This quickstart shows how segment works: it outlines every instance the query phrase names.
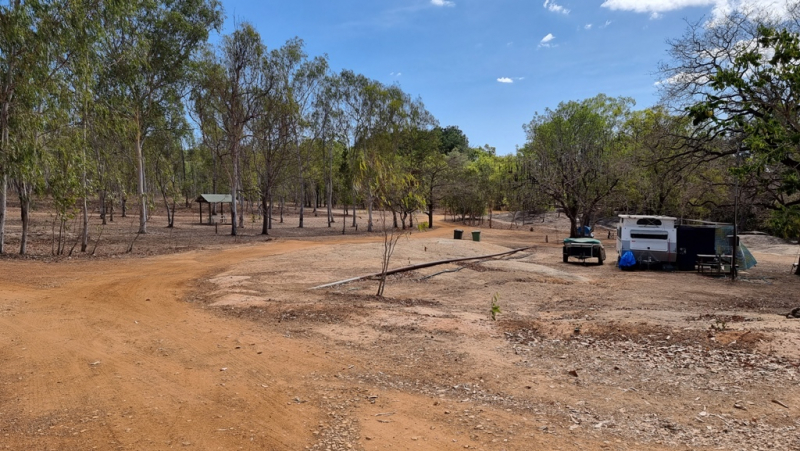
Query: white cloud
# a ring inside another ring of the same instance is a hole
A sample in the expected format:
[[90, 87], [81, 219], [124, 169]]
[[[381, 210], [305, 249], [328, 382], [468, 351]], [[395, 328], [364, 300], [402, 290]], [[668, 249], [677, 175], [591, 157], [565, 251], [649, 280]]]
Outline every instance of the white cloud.
[[697, 73], [679, 73], [668, 78], [664, 80], [657, 81], [653, 84], [657, 87], [665, 85], [692, 83], [703, 84], [707, 83], [709, 79], [707, 74]]
[[591, 23], [589, 24], [584, 25], [584, 29], [587, 30], [591, 30], [593, 25]]
[[453, 1], [443, 0], [431, 0], [431, 4], [441, 7], [451, 7], [456, 5]]
[[502, 77], [497, 79], [497, 81], [500, 83], [509, 84], [513, 83], [513, 79], [506, 77]]
[[555, 1], [547, 0], [545, 0], [543, 6], [550, 11], [553, 12], [565, 14], [569, 14], [570, 10], [562, 6], [555, 3]]
[[548, 33], [545, 37], [542, 38], [539, 44], [540, 47], [549, 47], [552, 45], [549, 43], [555, 39], [555, 37], [552, 33]]
[[706, 6], [714, 5], [721, 2], [727, 2], [727, 0], [606, 0], [600, 6], [613, 10], [633, 11], [639, 13], [661, 13], [669, 11], [677, 10], [689, 7]]
[[663, 13], [693, 7], [712, 7], [712, 14], [714, 19], [718, 19], [734, 11], [738, 11], [747, 13], [754, 12], [761, 12], [780, 17], [786, 17], [791, 2], [783, 0], [606, 0], [600, 5], [611, 10], [630, 11], [640, 13], [649, 13], [651, 19], [660, 18]]

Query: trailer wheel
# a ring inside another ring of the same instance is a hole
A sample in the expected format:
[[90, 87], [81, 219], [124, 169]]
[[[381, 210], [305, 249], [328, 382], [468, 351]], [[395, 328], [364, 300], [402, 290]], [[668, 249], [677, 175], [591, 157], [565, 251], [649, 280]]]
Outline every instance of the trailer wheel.
[[568, 261], [568, 254], [564, 254], [562, 255], [563, 259], [563, 263], [567, 263]]
[[599, 265], [603, 265], [604, 264], [604, 260], [602, 256], [599, 256], [598, 259], [598, 263]]

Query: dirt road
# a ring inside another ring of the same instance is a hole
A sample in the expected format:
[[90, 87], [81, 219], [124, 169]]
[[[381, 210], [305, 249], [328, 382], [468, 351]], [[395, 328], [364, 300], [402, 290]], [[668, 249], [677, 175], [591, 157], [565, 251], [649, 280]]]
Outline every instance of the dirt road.
[[[797, 445], [798, 385], [795, 359], [777, 354], [773, 377], [736, 383], [740, 390], [725, 393], [729, 380], [695, 394], [695, 379], [704, 366], [698, 362], [687, 367], [686, 385], [673, 385], [677, 398], [650, 384], [633, 381], [637, 369], [660, 385], [672, 360], [665, 358], [660, 371], [648, 369], [651, 361], [627, 359], [609, 345], [613, 333], [666, 338], [661, 349], [674, 345], [690, 349], [697, 330], [705, 337], [707, 325], [684, 329], [677, 320], [697, 311], [654, 308], [682, 295], [668, 292], [646, 299], [655, 322], [668, 323], [636, 332], [637, 317], [625, 321], [642, 289], [614, 296], [624, 281], [605, 267], [606, 280], [585, 266], [549, 264], [558, 249], [553, 244], [518, 259], [452, 267], [452, 272], [421, 279], [445, 268], [398, 276], [390, 282], [386, 300], [369, 296], [373, 281], [315, 293], [306, 289], [315, 284], [375, 271], [380, 236], [310, 241], [275, 241], [220, 250], [188, 252], [147, 258], [53, 263], [4, 260], [0, 269], [0, 449], [286, 449], [672, 449], [696, 442], [696, 449], [721, 443], [715, 435], [759, 434], [777, 450]], [[452, 242], [452, 225], [414, 235], [398, 248], [394, 266], [452, 256], [482, 255], [531, 241], [519, 231], [492, 233], [482, 243]], [[489, 321], [485, 301], [501, 290], [502, 322]], [[797, 289], [793, 286], [743, 287], [732, 295], [740, 301], [753, 293]], [[714, 280], [702, 280], [693, 290], [698, 300], [721, 287]], [[729, 343], [745, 331], [721, 330], [715, 339]], [[628, 338], [627, 353], [656, 355]], [[658, 433], [635, 431], [634, 422], [652, 422]], [[660, 284], [679, 275], [635, 275]], [[600, 292], [591, 303], [577, 304], [568, 299]], [[765, 325], [750, 335], [772, 342]], [[580, 326], [587, 339], [570, 340]], [[778, 337], [796, 346], [797, 334]], [[757, 400], [760, 394], [787, 406]], [[605, 358], [602, 372], [591, 365]], [[713, 313], [723, 317], [730, 305]]]

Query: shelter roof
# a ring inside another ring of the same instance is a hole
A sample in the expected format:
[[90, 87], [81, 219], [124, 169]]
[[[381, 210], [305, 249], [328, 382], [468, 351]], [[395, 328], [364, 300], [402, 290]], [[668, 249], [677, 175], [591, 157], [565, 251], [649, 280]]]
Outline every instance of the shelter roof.
[[205, 203], [232, 203], [232, 196], [229, 194], [200, 194], [194, 202]]

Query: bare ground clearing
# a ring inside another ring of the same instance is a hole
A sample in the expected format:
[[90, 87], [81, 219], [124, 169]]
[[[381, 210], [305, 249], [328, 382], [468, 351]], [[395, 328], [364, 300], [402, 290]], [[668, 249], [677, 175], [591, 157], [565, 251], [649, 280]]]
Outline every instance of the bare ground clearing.
[[[439, 266], [391, 276], [384, 299], [373, 297], [377, 282], [365, 281], [314, 291], [311, 286], [377, 271], [382, 243], [380, 235], [325, 229], [322, 216], [308, 218], [309, 229], [297, 230], [294, 216], [276, 228], [268, 243], [251, 222], [238, 242], [209, 226], [191, 225], [197, 212], [183, 211], [175, 231], [156, 227], [163, 218], [154, 217], [149, 234], [136, 240], [133, 254], [118, 255], [131, 241], [129, 218], [105, 229], [95, 258], [75, 254], [71, 260], [4, 258], [0, 268], [0, 449], [94, 449], [474, 449], [497, 450], [558, 449], [800, 449], [800, 322], [780, 315], [799, 305], [800, 279], [789, 274], [797, 249], [767, 237], [747, 237], [760, 264], [736, 283], [692, 273], [622, 272], [610, 265], [562, 264], [558, 242], [567, 229], [557, 218], [511, 230], [502, 220], [482, 229], [481, 242], [452, 240], [454, 223], [400, 239], [392, 267], [448, 258], [483, 255], [534, 244], [535, 249], [500, 259]], [[34, 221], [34, 249], [49, 253], [49, 217], [41, 212]], [[497, 293], [502, 311], [495, 322], [490, 319], [490, 301]]]

